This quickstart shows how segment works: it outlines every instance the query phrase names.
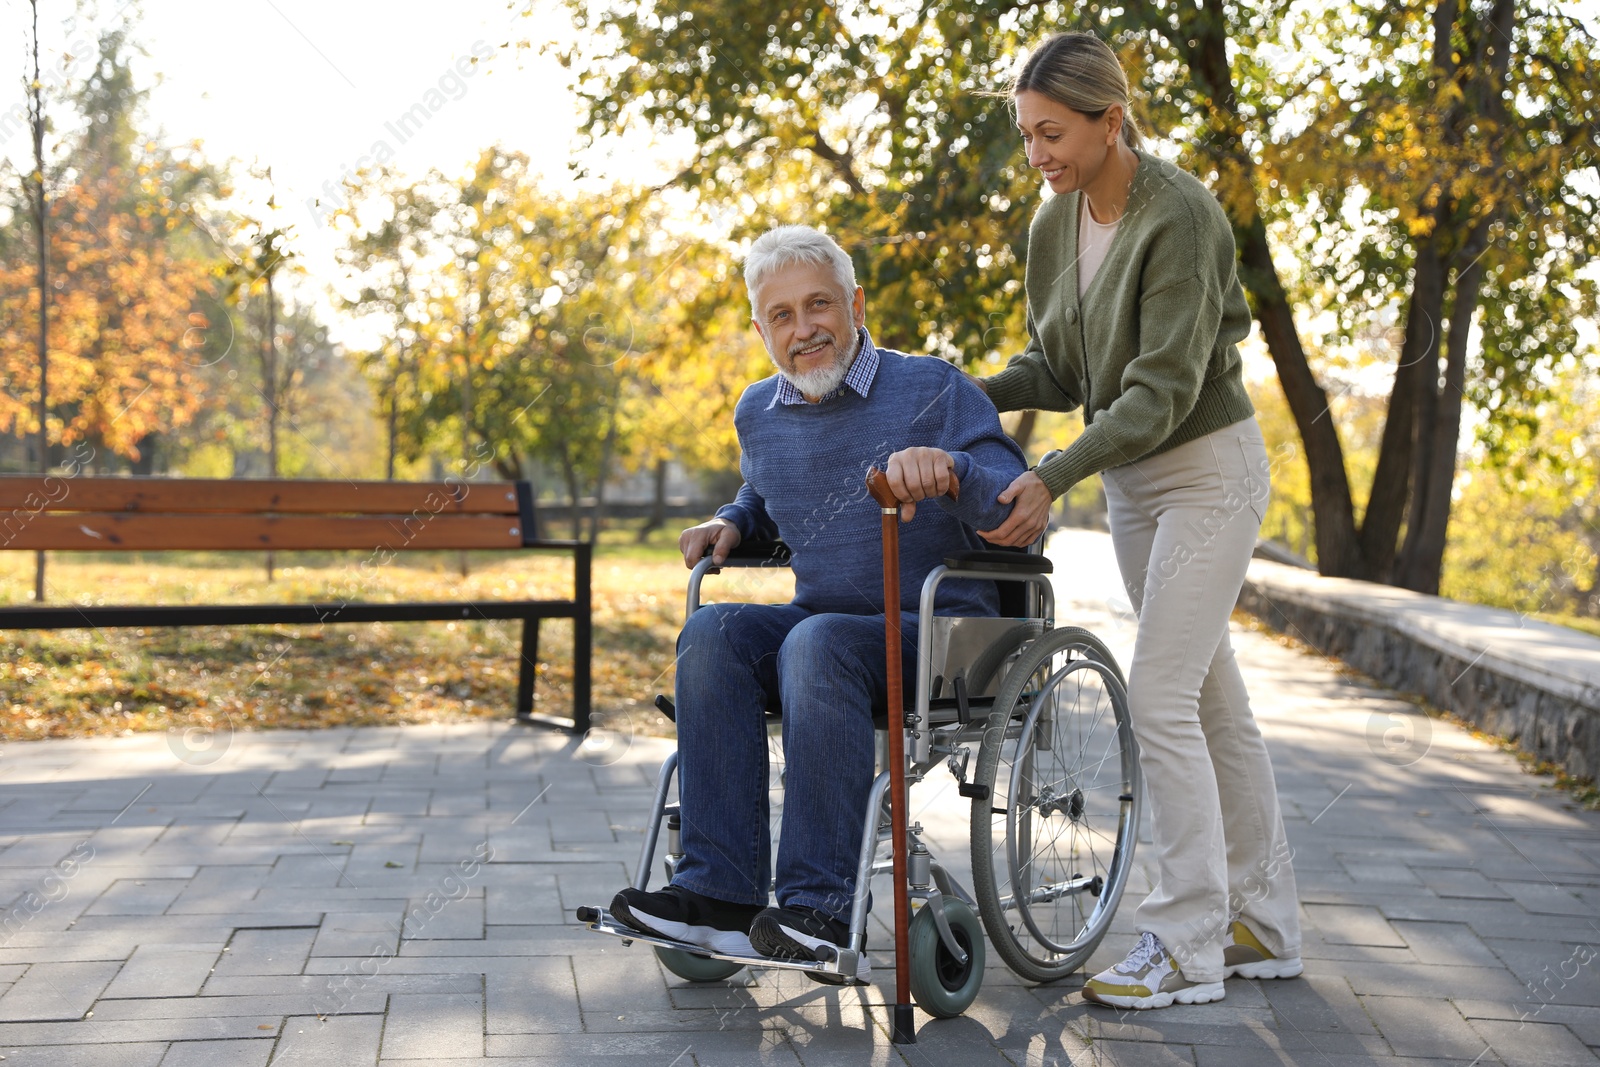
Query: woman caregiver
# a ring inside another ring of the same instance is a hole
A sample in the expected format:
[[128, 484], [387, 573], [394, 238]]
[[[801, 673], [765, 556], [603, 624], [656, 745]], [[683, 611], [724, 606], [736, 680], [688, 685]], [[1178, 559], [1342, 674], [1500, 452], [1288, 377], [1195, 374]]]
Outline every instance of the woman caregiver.
[[1014, 481], [998, 500], [1015, 505], [1005, 524], [982, 536], [998, 544], [1028, 545], [1044, 531], [1052, 501], [1089, 475], [1102, 475], [1117, 562], [1139, 622], [1129, 674], [1129, 704], [1150, 805], [1157, 880], [1135, 915], [1139, 940], [1123, 961], [1087, 980], [1085, 999], [1127, 1009], [1220, 1001], [1225, 977], [1286, 978], [1302, 973], [1297, 893], [1271, 765], [1228, 636], [1228, 622], [1246, 573], [1270, 490], [1266, 449], [1242, 380], [1237, 344], [1250, 330], [1250, 314], [1236, 271], [1231, 227], [1218, 202], [1195, 177], [1146, 152], [1129, 111], [1127, 78], [1111, 48], [1089, 33], [1052, 36], [1030, 56], [1010, 90], [1027, 158], [1051, 189], [1031, 223], [1025, 274], [1030, 343], [1000, 373], [979, 381], [998, 410], [1084, 408], [1085, 431], [1069, 447]]

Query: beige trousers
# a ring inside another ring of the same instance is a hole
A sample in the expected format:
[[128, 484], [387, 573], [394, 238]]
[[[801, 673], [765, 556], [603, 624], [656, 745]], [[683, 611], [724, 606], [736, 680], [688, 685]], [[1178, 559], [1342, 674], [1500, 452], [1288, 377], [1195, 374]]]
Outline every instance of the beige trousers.
[[1228, 638], [1228, 624], [1252, 553], [1270, 491], [1268, 458], [1259, 428], [1253, 417], [1157, 455], [1103, 472], [1111, 530], [1122, 578], [1139, 621], [1129, 680], [1129, 702], [1151, 813], [1157, 882], [1136, 913], [1136, 929], [1158, 936], [1191, 982], [1221, 980], [1225, 937], [1232, 920], [1241, 916], [1274, 955], [1300, 955], [1298, 899], [1271, 763]]

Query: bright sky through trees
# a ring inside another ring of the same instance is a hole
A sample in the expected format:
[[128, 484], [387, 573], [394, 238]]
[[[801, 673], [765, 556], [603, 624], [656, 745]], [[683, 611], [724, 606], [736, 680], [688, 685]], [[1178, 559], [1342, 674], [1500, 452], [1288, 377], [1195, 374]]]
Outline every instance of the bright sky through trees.
[[[558, 63], [537, 46], [572, 36], [566, 8], [539, 2], [528, 18], [509, 10], [505, 0], [456, 0], [447, 6], [426, 0], [339, 0], [254, 0], [221, 6], [199, 0], [156, 0], [143, 4], [104, 0], [75, 15], [75, 0], [41, 0], [42, 65], [48, 90], [60, 86], [63, 71], [74, 84], [86, 73], [97, 31], [133, 15], [133, 36], [149, 52], [135, 64], [140, 87], [153, 87], [147, 103], [148, 127], [162, 129], [169, 145], [200, 139], [210, 160], [233, 159], [241, 207], [259, 216], [269, 193], [248, 178], [250, 167], [271, 167], [280, 224], [289, 227], [311, 278], [331, 281], [339, 273], [332, 254], [337, 240], [323, 214], [344, 177], [366, 162], [384, 162], [417, 177], [434, 167], [451, 176], [467, 174], [482, 148], [495, 143], [526, 153], [534, 170], [556, 192], [568, 187], [579, 116]], [[25, 174], [31, 168], [18, 47], [11, 47], [0, 71], [0, 156]], [[666, 152], [645, 139], [635, 139], [583, 157], [591, 176], [602, 183], [660, 181]], [[0, 5], [0, 39], [14, 46], [25, 37], [26, 3]], [[58, 124], [46, 145], [61, 139], [67, 108], [46, 108]]]

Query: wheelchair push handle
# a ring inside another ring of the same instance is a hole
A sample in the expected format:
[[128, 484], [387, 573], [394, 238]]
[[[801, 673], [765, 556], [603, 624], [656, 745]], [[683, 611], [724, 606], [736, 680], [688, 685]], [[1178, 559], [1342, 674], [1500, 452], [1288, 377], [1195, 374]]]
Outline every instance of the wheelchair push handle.
[[[886, 473], [876, 467], [871, 467], [866, 474], [866, 483], [869, 493], [881, 508], [897, 510], [902, 506], [902, 502], [897, 499], [889, 485]], [[944, 495], [953, 501], [959, 500], [959, 483], [952, 469], [950, 473], [950, 487]]]

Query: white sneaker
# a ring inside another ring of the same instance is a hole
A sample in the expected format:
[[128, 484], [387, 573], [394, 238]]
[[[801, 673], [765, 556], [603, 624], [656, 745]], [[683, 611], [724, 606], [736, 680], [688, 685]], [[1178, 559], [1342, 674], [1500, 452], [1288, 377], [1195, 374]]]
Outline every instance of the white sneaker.
[[1304, 971], [1300, 957], [1277, 957], [1269, 951], [1249, 927], [1238, 919], [1230, 925], [1224, 945], [1225, 978], [1237, 976], [1253, 979], [1276, 979], [1297, 977]]
[[1172, 1004], [1201, 1004], [1224, 999], [1225, 993], [1222, 981], [1201, 983], [1187, 981], [1155, 934], [1145, 932], [1125, 960], [1087, 980], [1082, 993], [1086, 1000], [1110, 1006], [1137, 1009], [1163, 1008]]

